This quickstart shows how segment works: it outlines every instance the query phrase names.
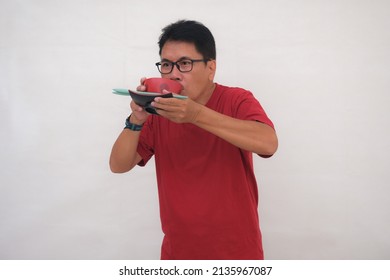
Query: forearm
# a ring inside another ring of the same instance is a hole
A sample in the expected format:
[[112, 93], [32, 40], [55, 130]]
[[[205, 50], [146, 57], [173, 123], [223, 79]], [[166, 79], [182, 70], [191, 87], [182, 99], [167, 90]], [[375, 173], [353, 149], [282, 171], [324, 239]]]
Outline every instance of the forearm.
[[278, 146], [278, 140], [275, 132], [273, 128], [260, 122], [236, 119], [216, 112], [206, 107], [203, 107], [195, 119], [194, 124], [225, 140], [233, 145], [245, 150], [250, 151], [265, 156], [273, 155], [276, 151]]
[[130, 170], [139, 162], [140, 158], [139, 154], [137, 153], [137, 149], [140, 132], [138, 131], [133, 131], [128, 129], [124, 129], [119, 136], [113, 146], [111, 153], [109, 162], [111, 171], [115, 173], [122, 173], [126, 172]]

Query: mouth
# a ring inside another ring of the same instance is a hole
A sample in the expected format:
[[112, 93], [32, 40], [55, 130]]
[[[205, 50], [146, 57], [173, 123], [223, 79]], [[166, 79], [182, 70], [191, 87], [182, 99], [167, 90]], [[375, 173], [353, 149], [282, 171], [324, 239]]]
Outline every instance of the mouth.
[[186, 92], [183, 86], [182, 89], [178, 94], [185, 96], [186, 96]]
[[181, 85], [181, 89], [178, 93], [178, 94], [182, 95], [186, 95], [182, 93], [186, 92], [185, 91], [185, 89], [182, 83], [178, 83]]

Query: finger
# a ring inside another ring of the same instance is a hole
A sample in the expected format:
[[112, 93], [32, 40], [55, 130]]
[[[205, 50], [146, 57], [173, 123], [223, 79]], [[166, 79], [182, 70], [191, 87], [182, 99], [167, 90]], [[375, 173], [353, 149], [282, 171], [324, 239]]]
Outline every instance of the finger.
[[140, 85], [137, 87], [137, 91], [144, 91], [142, 92], [146, 91], [146, 86], [142, 85]]
[[146, 85], [145, 87], [144, 83], [146, 79], [146, 77], [142, 77], [140, 80], [140, 84], [137, 88], [137, 91], [146, 91]]
[[180, 106], [181, 102], [179, 101], [182, 101], [175, 98], [167, 98], [157, 97], [154, 99], [154, 103], [155, 102], [159, 104], [175, 106]]
[[131, 101], [130, 106], [132, 110], [132, 111], [136, 111], [140, 112], [143, 111], [143, 108], [137, 104], [133, 101]]
[[166, 110], [171, 107], [166, 105], [165, 105], [161, 103], [153, 102], [151, 104], [152, 108], [153, 107], [157, 110]]

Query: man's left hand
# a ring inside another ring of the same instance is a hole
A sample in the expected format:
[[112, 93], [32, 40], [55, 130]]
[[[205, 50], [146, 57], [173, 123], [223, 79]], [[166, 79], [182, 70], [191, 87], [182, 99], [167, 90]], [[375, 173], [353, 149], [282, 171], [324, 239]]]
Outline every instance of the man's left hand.
[[199, 104], [189, 98], [184, 99], [172, 98], [164, 98], [156, 97], [151, 105], [157, 110], [158, 114], [176, 123], [194, 123], [198, 115], [202, 109], [202, 105]]

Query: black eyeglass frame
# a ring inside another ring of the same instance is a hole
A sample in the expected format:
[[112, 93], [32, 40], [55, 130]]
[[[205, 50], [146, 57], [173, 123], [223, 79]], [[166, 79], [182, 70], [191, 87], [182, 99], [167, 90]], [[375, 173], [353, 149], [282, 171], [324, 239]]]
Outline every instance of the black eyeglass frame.
[[[212, 59], [182, 59], [175, 62], [169, 61], [163, 61], [155, 63], [156, 66], [158, 70], [161, 74], [170, 74], [173, 70], [174, 66], [176, 66], [179, 71], [183, 73], [187, 73], [192, 71], [193, 69], [193, 63], [196, 62], [207, 62], [211, 60]], [[182, 71], [178, 63], [182, 62], [185, 61], [191, 61], [191, 68], [190, 70]], [[160, 70], [160, 66], [165, 62], [171, 63], [171, 70], [168, 72], [163, 72]]]

